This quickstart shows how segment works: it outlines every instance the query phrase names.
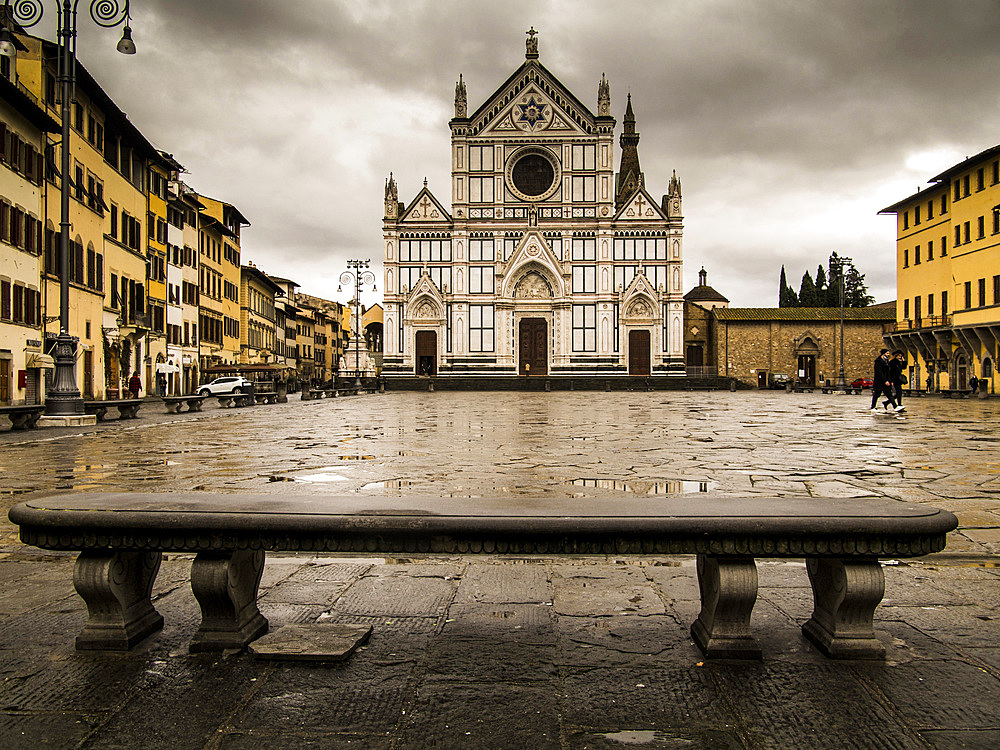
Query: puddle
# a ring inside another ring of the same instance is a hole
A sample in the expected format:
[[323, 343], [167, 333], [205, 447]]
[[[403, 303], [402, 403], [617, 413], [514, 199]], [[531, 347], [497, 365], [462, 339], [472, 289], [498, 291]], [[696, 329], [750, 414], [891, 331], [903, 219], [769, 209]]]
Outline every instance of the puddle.
[[652, 730], [627, 730], [601, 734], [605, 739], [627, 745], [634, 745], [651, 744], [663, 738], [660, 732]]
[[372, 482], [366, 484], [361, 487], [359, 491], [366, 491], [386, 489], [401, 489], [410, 487], [417, 484], [417, 480], [405, 479], [388, 480]]
[[315, 470], [310, 473], [306, 473], [298, 475], [268, 475], [268, 482], [279, 482], [283, 481], [292, 482], [315, 483], [327, 483], [344, 481], [348, 481], [348, 478], [339, 474], [330, 471], [333, 467], [325, 467], [321, 469]]
[[600, 478], [578, 478], [565, 481], [570, 485], [583, 487], [618, 491], [644, 495], [664, 495], [698, 493], [706, 493], [717, 488], [718, 483], [710, 481], [686, 480], [623, 480]]

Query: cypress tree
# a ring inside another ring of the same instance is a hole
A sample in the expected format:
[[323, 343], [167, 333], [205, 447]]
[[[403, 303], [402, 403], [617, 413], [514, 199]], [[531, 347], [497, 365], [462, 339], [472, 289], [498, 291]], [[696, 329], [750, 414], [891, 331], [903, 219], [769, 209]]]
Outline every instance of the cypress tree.
[[798, 296], [800, 307], [815, 307], [819, 306], [819, 301], [815, 284], [810, 274], [807, 270], [802, 279]]
[[798, 299], [793, 289], [787, 284], [785, 267], [782, 266], [780, 275], [779, 292], [779, 307], [798, 307]]

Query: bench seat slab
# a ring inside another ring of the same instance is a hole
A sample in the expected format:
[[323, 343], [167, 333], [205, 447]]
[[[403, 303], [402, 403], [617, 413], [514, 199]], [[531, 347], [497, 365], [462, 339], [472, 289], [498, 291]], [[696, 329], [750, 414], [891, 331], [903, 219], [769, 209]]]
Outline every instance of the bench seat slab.
[[874, 611], [883, 598], [885, 585], [883, 570], [877, 559], [869, 560], [826, 558], [807, 558], [807, 569], [814, 596], [814, 610], [811, 618], [802, 627], [803, 634], [829, 658], [859, 658], [882, 659], [885, 655], [885, 647], [875, 636], [873, 626]]
[[161, 563], [162, 554], [158, 552], [140, 551], [107, 552], [96, 550], [83, 550], [75, 563], [73, 580], [75, 589], [87, 605], [88, 621], [76, 639], [76, 650], [126, 650], [163, 627], [163, 617], [155, 610], [150, 599], [153, 584]]
[[751, 633], [749, 627], [752, 610], [756, 601], [758, 582], [756, 566], [753, 558], [716, 557], [712, 555], [698, 554], [697, 569], [702, 607], [700, 614], [691, 627], [691, 634], [697, 645], [706, 656], [715, 658], [760, 659], [762, 654], [760, 646]]
[[191, 586], [202, 612], [202, 622], [190, 645], [190, 652], [218, 651], [226, 649], [241, 649], [268, 631], [268, 623], [257, 607], [257, 593], [263, 570], [265, 557], [263, 550], [239, 550], [231, 552], [201, 552], [196, 557], [191, 568]]

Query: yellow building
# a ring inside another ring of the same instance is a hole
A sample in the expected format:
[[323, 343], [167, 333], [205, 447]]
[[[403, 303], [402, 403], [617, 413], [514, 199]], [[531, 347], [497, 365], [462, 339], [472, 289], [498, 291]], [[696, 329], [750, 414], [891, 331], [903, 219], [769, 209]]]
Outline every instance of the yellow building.
[[[98, 84], [82, 64], [77, 61], [75, 97], [71, 104], [70, 175], [72, 190], [69, 215], [72, 232], [69, 265], [69, 333], [80, 340], [77, 372], [78, 386], [84, 398], [101, 398], [118, 392], [133, 370], [140, 370], [149, 355], [146, 337], [151, 326], [147, 298], [147, 250], [144, 223], [148, 214], [147, 175], [149, 162], [158, 158], [156, 150]], [[59, 274], [60, 170], [62, 144], [50, 141], [45, 196], [43, 288], [44, 335], [49, 342], [58, 332], [60, 278]], [[18, 83], [39, 100], [49, 116], [61, 123], [61, 111], [57, 101], [57, 46], [28, 34], [17, 35], [25, 50], [18, 52], [15, 69]]]
[[983, 381], [980, 388], [994, 393], [997, 382], [996, 364], [1000, 342], [1000, 146], [994, 146], [953, 166], [928, 181], [933, 186], [906, 198], [879, 212], [897, 216], [897, 319], [885, 332], [887, 347], [907, 350], [910, 368], [908, 375], [911, 387], [966, 390], [973, 375]]
[[35, 99], [20, 89], [10, 80], [11, 68], [8, 62], [0, 73], [0, 405], [43, 402], [44, 396], [42, 371], [52, 366], [51, 356], [42, 354], [41, 313], [41, 268], [40, 264], [43, 218], [42, 198], [44, 170], [45, 133], [57, 131], [59, 126], [39, 105]]
[[151, 159], [147, 173], [147, 297], [150, 327], [147, 337], [147, 356], [145, 361], [144, 376], [147, 393], [155, 392], [156, 384], [155, 375], [167, 365], [167, 302], [168, 202], [171, 197], [168, 192], [168, 186], [171, 176], [179, 173], [181, 165], [159, 151], [155, 159]]
[[242, 226], [250, 224], [239, 211], [230, 204], [200, 194], [196, 197], [205, 206], [199, 217], [199, 257], [200, 263], [199, 284], [201, 305], [199, 330], [201, 347], [200, 356], [203, 378], [209, 375], [208, 368], [238, 364], [240, 355], [240, 299], [241, 265], [240, 232]]
[[296, 333], [297, 366], [298, 380], [305, 387], [311, 385], [315, 377], [315, 351], [314, 331], [315, 319], [313, 310], [297, 302]]
[[[241, 325], [240, 364], [279, 364], [275, 361], [276, 323], [276, 298], [284, 293], [282, 288], [252, 264], [241, 266], [240, 300], [241, 310]], [[280, 335], [284, 336], [283, 328]]]

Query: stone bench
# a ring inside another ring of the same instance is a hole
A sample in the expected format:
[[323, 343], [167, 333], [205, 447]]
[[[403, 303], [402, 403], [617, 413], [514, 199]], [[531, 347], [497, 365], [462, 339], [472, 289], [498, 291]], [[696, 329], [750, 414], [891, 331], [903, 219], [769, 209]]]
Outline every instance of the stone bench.
[[945, 398], [968, 398], [972, 393], [972, 389], [939, 389], [939, 393]]
[[42, 404], [25, 404], [21, 405], [0, 406], [0, 415], [6, 415], [10, 421], [12, 430], [22, 430], [35, 428], [38, 420], [45, 411], [45, 406]]
[[219, 394], [217, 396], [220, 407], [226, 408], [234, 406], [239, 407], [255, 405], [255, 400], [252, 394], [239, 392], [241, 393]]
[[112, 408], [117, 408], [119, 415], [119, 419], [134, 419], [138, 417], [138, 412], [142, 402], [141, 399], [136, 398], [134, 399], [100, 400], [96, 401], [84, 401], [84, 411], [88, 414], [94, 414], [99, 422], [105, 421], [108, 410]]
[[254, 391], [253, 396], [257, 404], [271, 404], [276, 403], [277, 397], [277, 393], [273, 391]]
[[188, 395], [182, 395], [166, 396], [162, 397], [167, 411], [167, 413], [180, 413], [186, 404], [188, 412], [193, 412], [201, 411], [203, 403], [207, 396], [193, 394]]
[[560, 498], [450, 500], [446, 499], [309, 496], [96, 493], [49, 496], [18, 504], [8, 514], [24, 543], [51, 550], [79, 550], [73, 584], [88, 606], [89, 620], [75, 642], [79, 650], [125, 650], [158, 630], [164, 622], [149, 600], [163, 552], [195, 552], [190, 581], [202, 613], [202, 623], [190, 646], [192, 652], [244, 647], [267, 631], [267, 622], [256, 607], [266, 551], [318, 552], [375, 554], [658, 555], [696, 554], [702, 610], [690, 629], [696, 644], [709, 657], [759, 658], [762, 653], [748, 626], [757, 595], [756, 558], [805, 558], [815, 609], [801, 630], [823, 653], [834, 658], [883, 658], [885, 649], [873, 632], [873, 614], [885, 591], [880, 559], [921, 556], [944, 549], [946, 533], [957, 526], [955, 515], [932, 507], [883, 499], [749, 498], [564, 499]]

